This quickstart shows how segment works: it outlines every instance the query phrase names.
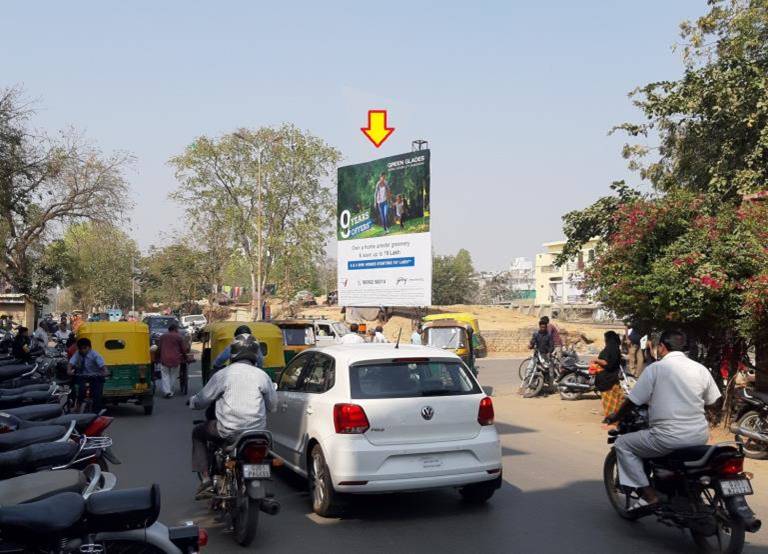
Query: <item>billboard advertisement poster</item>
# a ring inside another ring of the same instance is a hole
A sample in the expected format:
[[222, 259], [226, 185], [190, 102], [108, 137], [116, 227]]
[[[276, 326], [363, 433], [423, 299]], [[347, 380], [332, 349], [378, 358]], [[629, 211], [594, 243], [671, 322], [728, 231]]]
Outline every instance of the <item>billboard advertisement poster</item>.
[[338, 301], [341, 306], [427, 306], [431, 304], [431, 283], [432, 267], [429, 200], [430, 196], [430, 150], [420, 150], [338, 169], [338, 211], [337, 228], [338, 250]]

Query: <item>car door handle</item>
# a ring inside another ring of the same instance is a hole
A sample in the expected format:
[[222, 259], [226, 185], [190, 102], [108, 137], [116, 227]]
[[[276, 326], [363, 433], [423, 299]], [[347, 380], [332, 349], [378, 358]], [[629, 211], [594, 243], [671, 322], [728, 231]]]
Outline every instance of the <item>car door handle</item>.
[[308, 415], [312, 415], [314, 412], [312, 407], [308, 407], [305, 409], [305, 413]]

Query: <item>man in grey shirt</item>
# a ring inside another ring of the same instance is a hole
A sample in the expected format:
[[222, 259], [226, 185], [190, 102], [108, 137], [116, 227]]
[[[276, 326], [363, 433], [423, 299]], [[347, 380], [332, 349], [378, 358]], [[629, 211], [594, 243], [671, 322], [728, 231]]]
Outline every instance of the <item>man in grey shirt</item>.
[[237, 336], [231, 346], [231, 364], [215, 373], [201, 391], [190, 399], [189, 404], [192, 409], [204, 409], [215, 402], [216, 420], [204, 422], [195, 427], [192, 434], [193, 447], [192, 452], [192, 470], [202, 475], [202, 481], [195, 498], [203, 498], [210, 493], [211, 483], [209, 472], [209, 455], [207, 444], [230, 440], [247, 431], [266, 429], [266, 413], [276, 411], [277, 395], [270, 377], [256, 365], [260, 357], [260, 344], [251, 334]]
[[635, 508], [643, 507], [658, 502], [656, 491], [651, 487], [644, 469], [643, 459], [661, 457], [683, 447], [706, 444], [709, 437], [709, 428], [704, 409], [714, 404], [721, 395], [709, 371], [702, 365], [686, 357], [684, 353], [686, 338], [683, 333], [676, 331], [666, 331], [661, 335], [659, 347], [660, 360], [647, 367], [642, 374], [620, 409], [606, 420], [610, 423], [618, 421], [636, 406], [648, 405], [650, 428], [618, 436], [615, 445], [620, 483], [625, 486], [638, 489], [641, 497]]

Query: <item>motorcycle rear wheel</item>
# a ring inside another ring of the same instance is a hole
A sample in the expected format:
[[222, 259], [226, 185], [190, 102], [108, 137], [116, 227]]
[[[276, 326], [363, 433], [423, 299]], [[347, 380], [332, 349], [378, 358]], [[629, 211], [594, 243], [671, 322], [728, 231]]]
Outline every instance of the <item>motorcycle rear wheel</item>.
[[627, 509], [626, 494], [619, 483], [617, 463], [615, 449], [612, 447], [605, 460], [603, 472], [604, 484], [608, 498], [612, 506], [618, 515], [624, 519], [631, 521], [637, 520], [638, 516]]
[[[738, 421], [737, 426], [760, 433], [765, 433], [767, 427], [760, 414], [755, 411], [750, 411], [743, 415]], [[744, 453], [748, 458], [757, 459], [768, 459], [768, 444], [745, 437], [742, 437], [744, 442]]]
[[523, 386], [523, 398], [531, 398], [535, 397], [540, 393], [543, 388], [544, 384], [544, 377], [541, 373], [537, 373], [529, 377], [527, 376], [525, 381], [522, 386]]
[[235, 540], [240, 545], [244, 547], [250, 546], [255, 538], [258, 527], [260, 508], [260, 500], [249, 498], [246, 488], [244, 480], [238, 488], [238, 495], [240, 498], [232, 502], [232, 520]]
[[[582, 393], [577, 391], [569, 391], [562, 388], [558, 387], [561, 398], [564, 400], [572, 401], [580, 399], [582, 397]], [[578, 375], [573, 374], [569, 374], [562, 378], [560, 382], [560, 386], [566, 386], [570, 383], [579, 383]]]
[[717, 510], [716, 518], [717, 520], [717, 533], [714, 535], [706, 536], [691, 530], [690, 531], [693, 540], [701, 552], [715, 554], [739, 554], [742, 552], [745, 540], [745, 527], [744, 522], [725, 517], [724, 508]]

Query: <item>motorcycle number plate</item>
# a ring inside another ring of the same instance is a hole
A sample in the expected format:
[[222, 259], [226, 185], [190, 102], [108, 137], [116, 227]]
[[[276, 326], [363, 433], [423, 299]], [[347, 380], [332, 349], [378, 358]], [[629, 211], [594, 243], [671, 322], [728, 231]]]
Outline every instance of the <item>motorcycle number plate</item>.
[[719, 482], [721, 492], [723, 497], [727, 497], [747, 495], [753, 494], [753, 492], [750, 481], [747, 479], [726, 479]]
[[271, 466], [268, 464], [243, 464], [243, 477], [247, 479], [269, 479], [271, 476]]

